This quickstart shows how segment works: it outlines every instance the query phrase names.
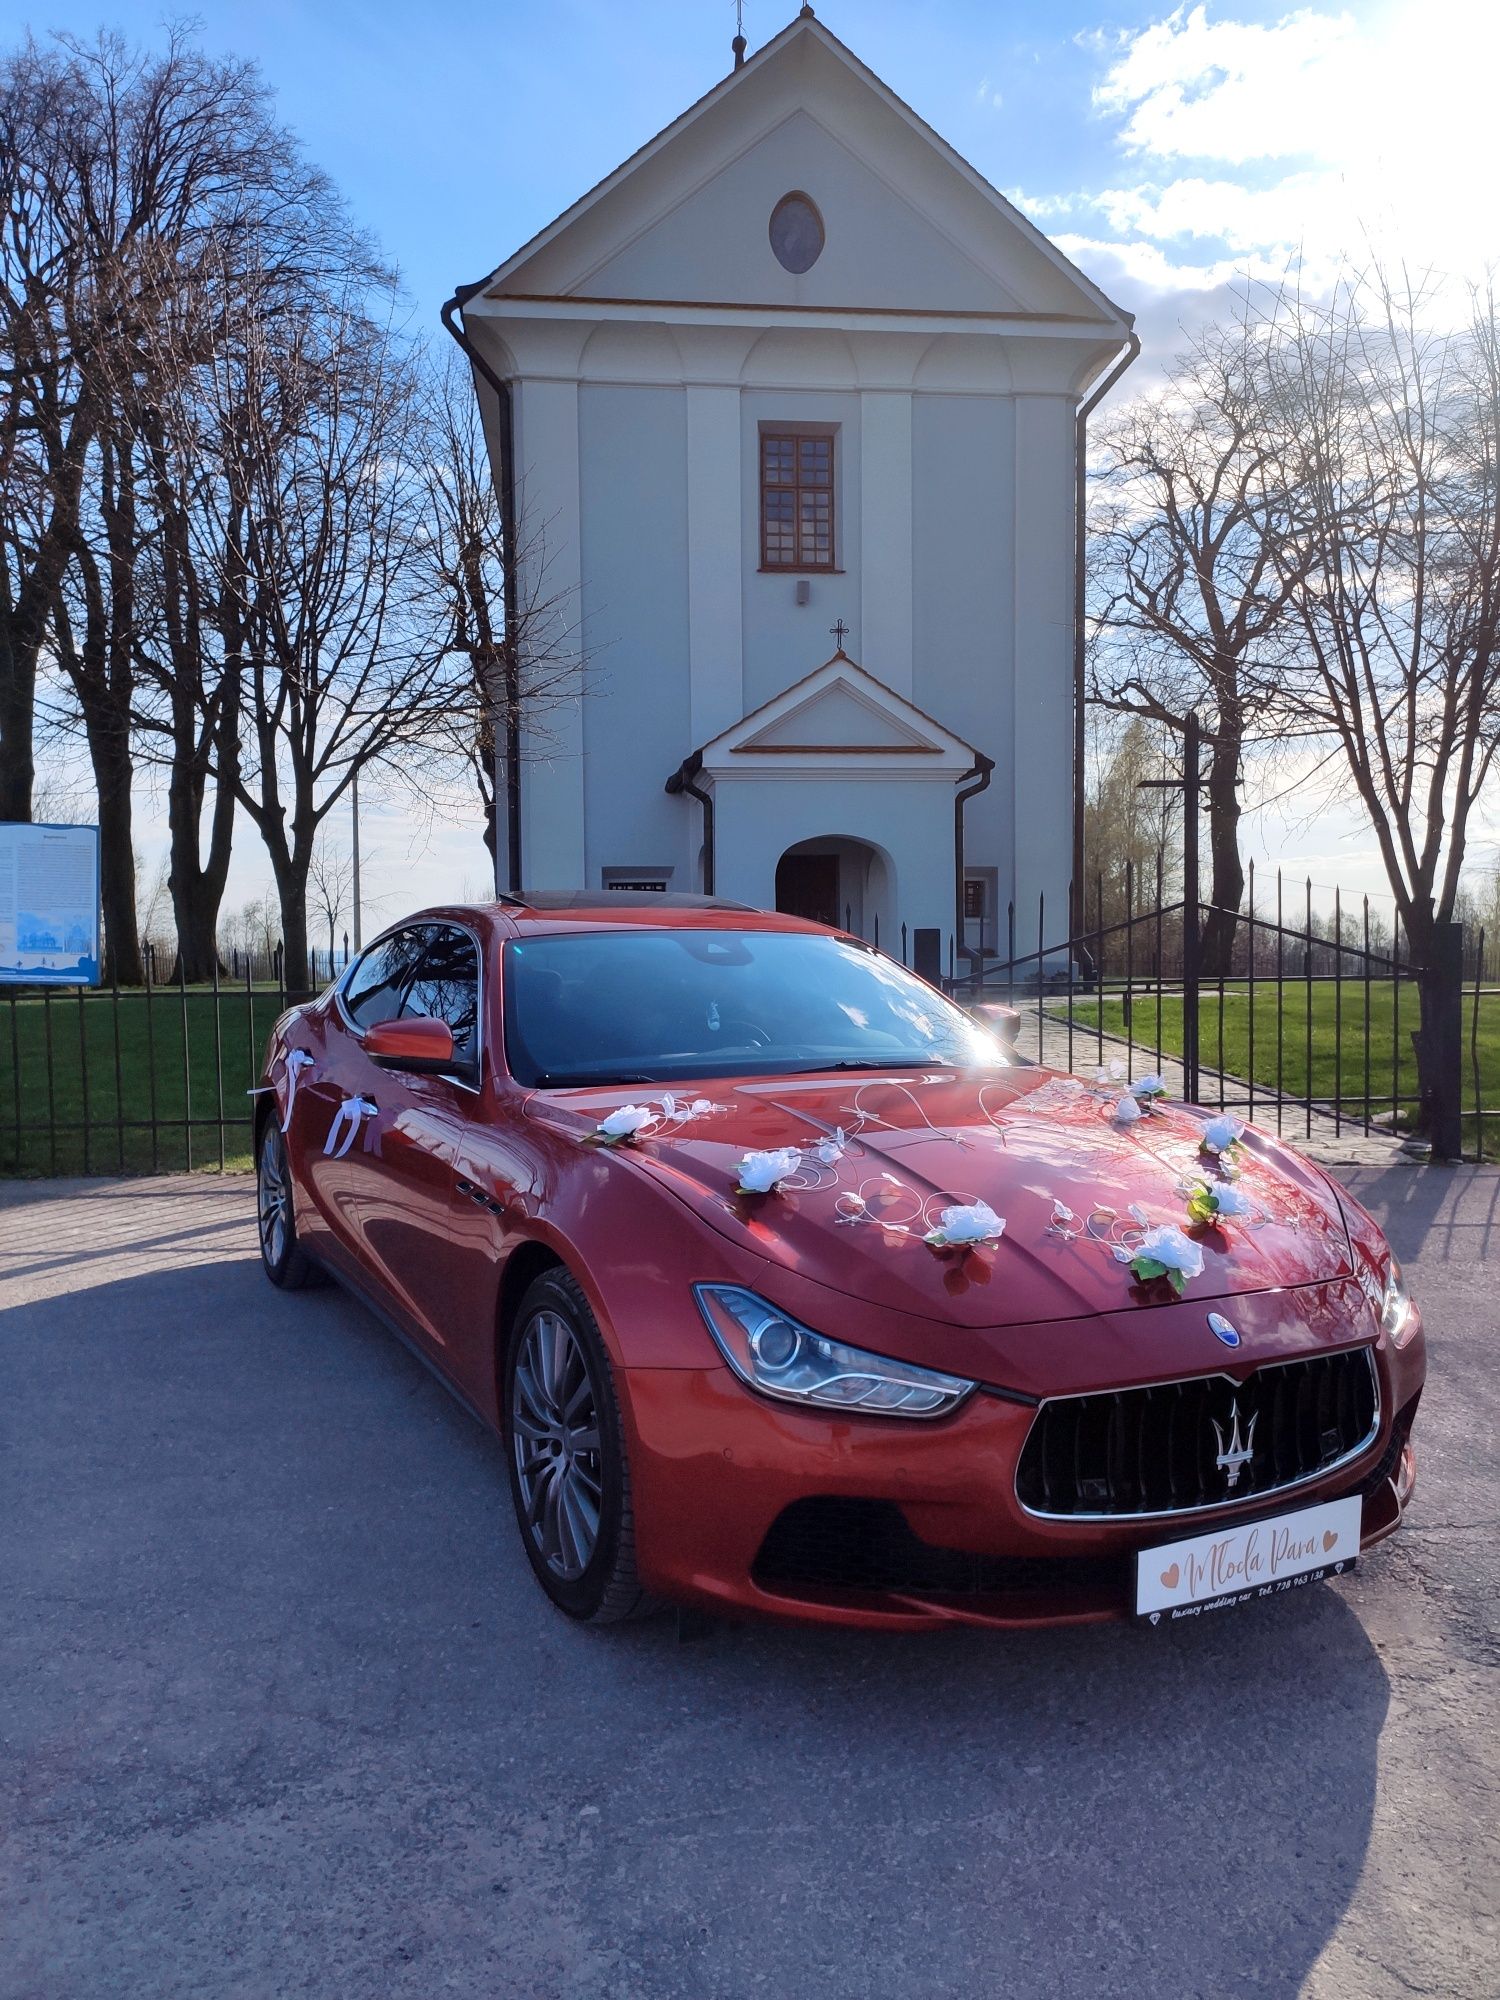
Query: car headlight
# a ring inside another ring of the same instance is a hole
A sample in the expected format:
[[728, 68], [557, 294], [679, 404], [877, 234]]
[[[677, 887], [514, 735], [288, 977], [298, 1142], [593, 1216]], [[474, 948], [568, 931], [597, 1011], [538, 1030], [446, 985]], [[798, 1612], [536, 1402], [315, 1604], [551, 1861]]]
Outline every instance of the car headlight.
[[1381, 1329], [1397, 1348], [1404, 1346], [1415, 1330], [1415, 1320], [1412, 1299], [1407, 1289], [1399, 1262], [1392, 1252], [1388, 1270], [1381, 1314]]
[[696, 1300], [718, 1348], [739, 1378], [760, 1393], [789, 1401], [868, 1414], [929, 1418], [944, 1415], [958, 1406], [974, 1389], [974, 1382], [870, 1353], [822, 1336], [757, 1295], [737, 1286], [695, 1285]]

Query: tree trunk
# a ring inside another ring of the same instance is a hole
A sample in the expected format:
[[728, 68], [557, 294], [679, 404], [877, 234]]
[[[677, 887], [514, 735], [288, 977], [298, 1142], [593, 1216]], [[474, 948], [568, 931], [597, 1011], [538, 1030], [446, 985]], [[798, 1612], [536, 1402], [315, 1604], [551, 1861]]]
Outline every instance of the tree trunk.
[[131, 759], [128, 738], [90, 730], [90, 751], [98, 796], [101, 896], [104, 933], [103, 979], [128, 987], [144, 984], [145, 971], [137, 924], [135, 866], [132, 839]]
[[1443, 1148], [1443, 1157], [1459, 1157], [1463, 1061], [1461, 1027], [1462, 964], [1459, 926], [1438, 921], [1430, 899], [1424, 905], [1408, 906], [1401, 912], [1407, 945], [1402, 959], [1413, 967], [1420, 1004], [1420, 1023], [1409, 1032], [1417, 1073], [1417, 1103], [1412, 1127]]
[[217, 944], [217, 924], [221, 892], [200, 874], [186, 883], [179, 881], [174, 861], [170, 884], [178, 946], [177, 962], [171, 975], [190, 984], [211, 982], [217, 970], [224, 971]]
[[282, 921], [283, 975], [288, 993], [305, 993], [310, 988], [306, 873], [293, 867], [278, 873], [278, 894]]
[[[207, 765], [201, 761], [195, 766], [182, 756], [175, 757], [168, 801], [171, 848], [169, 883], [182, 968], [189, 982], [210, 980], [218, 963], [217, 926], [231, 858], [235, 802], [233, 785], [237, 740], [220, 752], [219, 768], [229, 774], [217, 784], [207, 860], [200, 861], [201, 820]], [[237, 730], [237, 714], [229, 712], [217, 733], [220, 741]]]
[[1203, 924], [1200, 948], [1200, 969], [1203, 976], [1216, 979], [1229, 975], [1245, 878], [1238, 846], [1238, 832], [1241, 814], [1238, 792], [1240, 769], [1240, 745], [1237, 722], [1221, 719], [1205, 787], [1208, 803], [1211, 880], [1208, 900], [1212, 906]]
[[36, 668], [36, 651], [17, 647], [11, 632], [0, 635], [0, 822], [29, 822], [32, 818], [34, 779], [33, 735]]

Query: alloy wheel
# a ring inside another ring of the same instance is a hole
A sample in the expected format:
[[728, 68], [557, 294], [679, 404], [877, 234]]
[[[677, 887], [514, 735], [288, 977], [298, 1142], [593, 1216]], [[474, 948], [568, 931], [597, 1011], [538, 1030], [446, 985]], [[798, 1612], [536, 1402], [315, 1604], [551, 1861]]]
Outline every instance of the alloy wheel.
[[527, 1325], [515, 1368], [511, 1420], [512, 1442], [524, 1520], [536, 1548], [549, 1571], [565, 1582], [577, 1581], [587, 1569], [598, 1544], [603, 1497], [599, 1416], [594, 1387], [583, 1350], [569, 1323], [558, 1312], [541, 1311]]
[[258, 1211], [260, 1244], [265, 1263], [274, 1271], [280, 1264], [287, 1245], [290, 1201], [283, 1151], [278, 1132], [269, 1132], [261, 1148], [258, 1169]]

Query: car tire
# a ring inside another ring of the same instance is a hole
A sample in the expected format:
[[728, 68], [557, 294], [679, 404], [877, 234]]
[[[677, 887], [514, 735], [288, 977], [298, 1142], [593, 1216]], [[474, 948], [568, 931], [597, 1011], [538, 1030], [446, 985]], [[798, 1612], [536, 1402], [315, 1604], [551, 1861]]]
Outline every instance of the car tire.
[[258, 1146], [256, 1171], [257, 1229], [263, 1269], [270, 1281], [282, 1290], [295, 1291], [321, 1281], [322, 1271], [298, 1242], [295, 1222], [293, 1187], [285, 1141], [273, 1118], [266, 1121]]
[[523, 1297], [507, 1343], [502, 1388], [502, 1431], [517, 1522], [531, 1569], [554, 1605], [576, 1620], [605, 1624], [646, 1616], [660, 1607], [642, 1588], [637, 1569], [631, 1481], [624, 1429], [607, 1351], [581, 1286], [560, 1266], [536, 1278]]

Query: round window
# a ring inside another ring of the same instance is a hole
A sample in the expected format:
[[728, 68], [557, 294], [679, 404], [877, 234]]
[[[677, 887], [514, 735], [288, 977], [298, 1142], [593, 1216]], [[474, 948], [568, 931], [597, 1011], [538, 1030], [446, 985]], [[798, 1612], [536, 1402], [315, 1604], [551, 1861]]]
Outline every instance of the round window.
[[824, 247], [825, 233], [821, 217], [811, 198], [800, 192], [792, 192], [783, 197], [773, 210], [769, 225], [770, 244], [778, 261], [788, 272], [799, 275], [809, 270], [816, 261]]

